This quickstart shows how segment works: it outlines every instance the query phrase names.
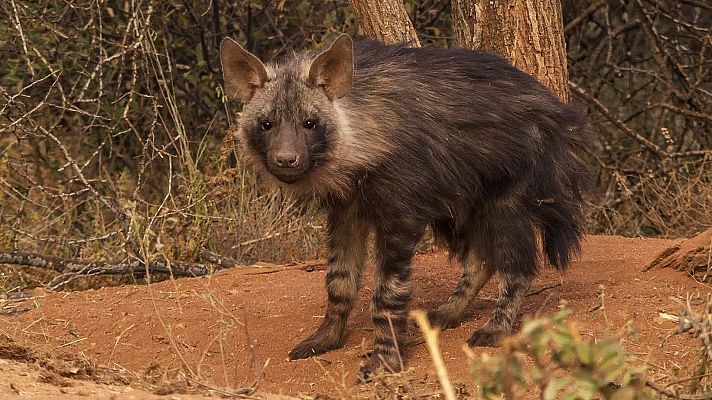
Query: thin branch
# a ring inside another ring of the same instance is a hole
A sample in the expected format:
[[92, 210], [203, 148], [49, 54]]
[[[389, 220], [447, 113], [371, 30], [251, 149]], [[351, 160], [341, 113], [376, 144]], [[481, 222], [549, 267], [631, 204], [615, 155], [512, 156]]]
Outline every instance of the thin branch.
[[686, 4], [712, 11], [712, 5], [705, 1], [699, 0], [680, 0], [681, 3], [686, 3]]
[[541, 293], [547, 290], [548, 290], [562, 286], [562, 284], [560, 283], [556, 283], [554, 284], [550, 284], [536, 290], [530, 292], [525, 296], [528, 297], [533, 296]]
[[431, 356], [446, 400], [453, 400], [457, 399], [454, 389], [450, 380], [440, 352], [438, 342], [439, 330], [431, 327], [425, 312], [419, 310], [411, 311], [411, 315], [415, 320], [425, 337], [426, 343]]
[[712, 116], [708, 114], [698, 112], [687, 109], [684, 109], [667, 103], [663, 103], [659, 106], [680, 114], [707, 121], [712, 123]]
[[669, 389], [663, 387], [649, 380], [645, 380], [645, 385], [650, 388], [665, 396], [676, 399], [683, 400], [708, 400], [712, 399], [712, 392], [707, 392], [699, 394], [679, 394]]
[[657, 156], [663, 158], [669, 155], [657, 145], [649, 140], [639, 133], [635, 131], [611, 113], [605, 105], [588, 93], [581, 87], [575, 83], [570, 81], [569, 86], [572, 90], [575, 93], [591, 104], [605, 117], [623, 132], [641, 144], [645, 148]]
[[592, 14], [594, 13], [601, 7], [609, 1], [607, 0], [598, 0], [593, 3], [565, 26], [564, 29], [564, 33], [568, 33], [571, 30], [577, 26], [584, 20]]

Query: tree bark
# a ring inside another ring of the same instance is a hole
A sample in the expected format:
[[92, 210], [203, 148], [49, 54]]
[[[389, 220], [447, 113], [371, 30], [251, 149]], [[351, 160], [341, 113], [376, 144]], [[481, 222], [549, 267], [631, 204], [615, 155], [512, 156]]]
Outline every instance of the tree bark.
[[408, 16], [402, 0], [351, 0], [351, 5], [361, 28], [369, 38], [376, 39], [391, 44], [404, 42], [408, 42], [411, 47], [420, 47], [420, 43], [413, 25]]
[[455, 42], [458, 46], [476, 49], [483, 49], [497, 53], [508, 59], [515, 66], [532, 75], [549, 88], [563, 101], [569, 102], [570, 98], [568, 87], [567, 56], [564, 39], [564, 31], [561, 4], [560, 0], [452, 0], [453, 29]]

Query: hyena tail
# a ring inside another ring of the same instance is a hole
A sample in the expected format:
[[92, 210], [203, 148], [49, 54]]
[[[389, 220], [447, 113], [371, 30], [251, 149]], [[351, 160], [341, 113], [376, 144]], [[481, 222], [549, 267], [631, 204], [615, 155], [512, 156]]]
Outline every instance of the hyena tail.
[[583, 227], [583, 216], [579, 204], [573, 203], [568, 203], [563, 205], [559, 204], [558, 207], [551, 207], [542, 214], [543, 220], [541, 232], [544, 252], [550, 264], [559, 270], [563, 270], [567, 268], [570, 263], [572, 257], [578, 254], [581, 249], [581, 240], [584, 234]]
[[571, 261], [581, 250], [581, 241], [584, 235], [585, 219], [582, 208], [582, 192], [589, 184], [589, 179], [587, 163], [580, 158], [585, 139], [585, 132], [579, 125], [572, 129], [566, 129], [559, 146], [554, 146], [557, 150], [545, 164], [549, 164], [546, 172], [548, 176], [537, 181], [545, 184], [539, 185], [538, 204], [543, 250], [550, 264], [560, 271], [567, 268]]

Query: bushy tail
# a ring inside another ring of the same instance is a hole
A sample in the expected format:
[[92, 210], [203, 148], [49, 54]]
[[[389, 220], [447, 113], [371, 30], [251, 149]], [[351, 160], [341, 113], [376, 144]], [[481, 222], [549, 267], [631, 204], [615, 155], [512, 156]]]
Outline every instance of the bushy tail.
[[555, 151], [549, 153], [549, 158], [545, 163], [550, 164], [547, 168], [551, 176], [541, 182], [548, 182], [547, 187], [540, 187], [539, 196], [546, 198], [549, 204], [540, 204], [541, 230], [544, 251], [550, 263], [559, 270], [563, 270], [570, 264], [572, 257], [580, 253], [585, 221], [582, 207], [583, 203], [582, 191], [590, 185], [588, 165], [580, 156], [587, 141], [586, 134], [578, 115], [572, 112], [568, 115], [569, 119], [563, 126], [568, 127], [558, 135], [554, 135], [557, 139], [552, 147]]
[[583, 215], [579, 204], [570, 203], [563, 206], [559, 205], [555, 210], [552, 206], [552, 209], [544, 213], [543, 224], [541, 231], [544, 251], [550, 264], [560, 270], [566, 269], [570, 263], [572, 257], [580, 253], [581, 247], [581, 241], [584, 234], [583, 223]]

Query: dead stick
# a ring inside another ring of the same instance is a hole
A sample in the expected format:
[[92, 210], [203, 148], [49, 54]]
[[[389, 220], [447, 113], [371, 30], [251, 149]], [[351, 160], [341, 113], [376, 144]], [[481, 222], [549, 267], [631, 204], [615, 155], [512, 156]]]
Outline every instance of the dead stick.
[[232, 268], [238, 265], [237, 261], [230, 257], [224, 256], [213, 252], [208, 250], [202, 250], [200, 254], [201, 258], [209, 262], [220, 266], [224, 268]]
[[543, 287], [541, 288], [528, 293], [526, 296], [527, 297], [533, 296], [541, 293], [547, 290], [552, 289], [558, 287], [562, 285], [561, 283], [554, 283], [556, 284], [551, 284]]
[[708, 400], [712, 399], [712, 392], [706, 392], [699, 394], [679, 394], [671, 390], [664, 388], [649, 380], [645, 380], [645, 385], [650, 388], [665, 396], [677, 399], [684, 400]]
[[[48, 269], [64, 273], [81, 273], [95, 275], [101, 274], [106, 275], [121, 275], [131, 273], [142, 275], [145, 270], [143, 261], [138, 260], [119, 262], [90, 261], [74, 259], [68, 259], [40, 254], [16, 252], [0, 252], [0, 264], [7, 264], [27, 266]], [[148, 271], [159, 273], [170, 273], [176, 276], [205, 276], [220, 268], [213, 268], [200, 264], [159, 259], [149, 262]]]

